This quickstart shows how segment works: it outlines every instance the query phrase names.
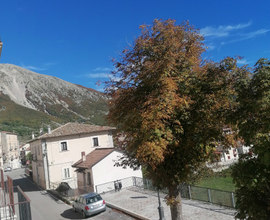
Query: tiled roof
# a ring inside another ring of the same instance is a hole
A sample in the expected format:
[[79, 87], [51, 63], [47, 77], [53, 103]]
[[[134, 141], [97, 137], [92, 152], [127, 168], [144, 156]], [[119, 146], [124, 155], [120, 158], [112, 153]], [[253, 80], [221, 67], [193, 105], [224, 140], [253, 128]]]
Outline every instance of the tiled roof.
[[16, 135], [16, 133], [7, 131], [0, 131], [1, 132], [3, 133]]
[[217, 146], [216, 147], [216, 151], [219, 152], [223, 152], [223, 146], [219, 145]]
[[72, 123], [68, 123], [56, 129], [51, 131], [51, 134], [47, 133], [42, 135], [38, 137], [38, 139], [45, 138], [56, 137], [72, 135], [77, 134], [83, 134], [102, 131], [114, 130], [116, 128], [112, 127], [106, 126], [101, 126], [86, 124]]
[[72, 167], [79, 168], [90, 168], [92, 167], [101, 160], [111, 153], [116, 149], [113, 148], [98, 148], [96, 149], [90, 153], [86, 155], [86, 160], [84, 161], [81, 159], [72, 165]]

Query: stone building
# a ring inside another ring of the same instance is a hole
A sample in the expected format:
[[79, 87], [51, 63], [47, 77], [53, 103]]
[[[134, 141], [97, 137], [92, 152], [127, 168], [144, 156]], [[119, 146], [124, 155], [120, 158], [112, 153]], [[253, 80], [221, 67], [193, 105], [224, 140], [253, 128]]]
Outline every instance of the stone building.
[[13, 133], [14, 132], [1, 131], [0, 134], [0, 167], [4, 168], [6, 167], [10, 167], [14, 169], [15, 169], [20, 167], [19, 152], [19, 143], [18, 141], [17, 134]]

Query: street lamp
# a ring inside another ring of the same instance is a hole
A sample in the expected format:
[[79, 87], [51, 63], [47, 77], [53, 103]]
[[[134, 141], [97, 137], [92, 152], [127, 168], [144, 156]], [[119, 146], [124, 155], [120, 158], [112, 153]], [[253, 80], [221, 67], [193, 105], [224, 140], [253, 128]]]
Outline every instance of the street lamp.
[[165, 220], [164, 213], [164, 209], [161, 205], [161, 203], [159, 193], [159, 188], [158, 191], [158, 199], [159, 205], [158, 209], [159, 213], [159, 220]]

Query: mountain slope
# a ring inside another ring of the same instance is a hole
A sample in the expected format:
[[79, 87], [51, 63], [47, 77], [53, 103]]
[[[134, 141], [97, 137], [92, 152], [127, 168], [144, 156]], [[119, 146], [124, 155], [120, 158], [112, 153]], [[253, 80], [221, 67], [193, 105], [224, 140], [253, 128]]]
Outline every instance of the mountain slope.
[[[25, 120], [22, 118], [31, 118], [34, 114], [33, 112], [39, 112], [37, 118], [40, 118], [40, 123], [36, 118], [36, 124], [42, 124], [45, 119], [51, 120], [60, 123], [65, 123], [71, 121], [83, 122], [101, 125], [105, 124], [104, 116], [107, 114], [108, 109], [107, 104], [108, 98], [103, 94], [94, 90], [62, 80], [58, 78], [51, 76], [36, 73], [11, 64], [0, 64], [0, 110], [5, 106], [5, 110], [0, 111], [0, 118], [0, 123], [5, 124], [8, 117], [9, 123], [15, 120], [14, 118]], [[8, 111], [11, 118], [7, 116], [3, 117]], [[25, 112], [24, 114], [20, 114], [20, 112]]]

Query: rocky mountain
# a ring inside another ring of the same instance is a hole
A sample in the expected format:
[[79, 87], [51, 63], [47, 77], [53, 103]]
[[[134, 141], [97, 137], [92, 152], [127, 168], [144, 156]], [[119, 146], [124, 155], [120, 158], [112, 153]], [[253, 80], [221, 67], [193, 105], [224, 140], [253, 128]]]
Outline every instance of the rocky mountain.
[[[108, 111], [107, 103], [108, 99], [104, 94], [89, 88], [88, 88], [65, 81], [55, 77], [36, 73], [20, 67], [10, 64], [0, 64], [0, 125], [7, 124], [11, 121], [6, 122], [2, 116], [8, 112], [20, 121], [23, 121], [25, 116], [29, 119], [28, 115], [15, 114], [16, 110], [19, 109], [24, 112], [29, 112], [26, 114], [40, 114], [40, 122], [44, 124], [43, 119], [49, 119], [58, 123], [63, 123], [73, 121], [83, 122], [101, 125], [105, 124], [104, 117]], [[14, 121], [11, 117], [9, 120]]]

